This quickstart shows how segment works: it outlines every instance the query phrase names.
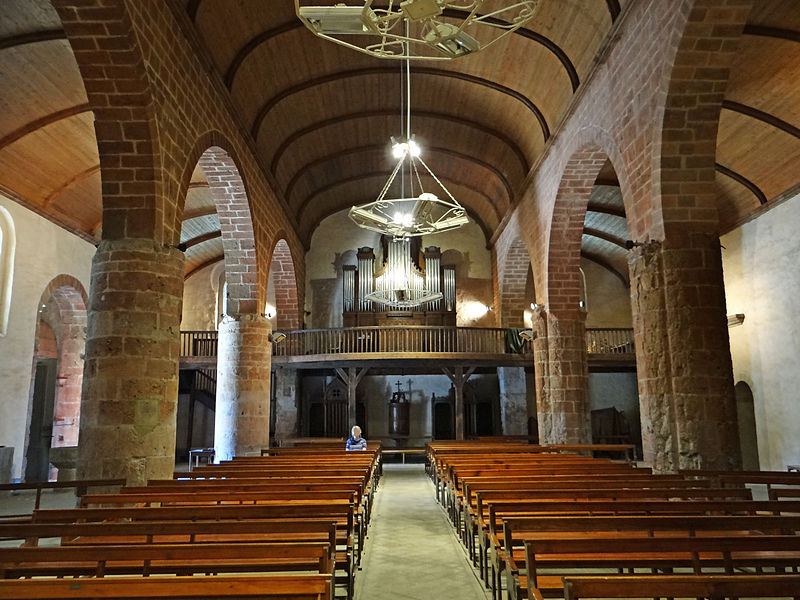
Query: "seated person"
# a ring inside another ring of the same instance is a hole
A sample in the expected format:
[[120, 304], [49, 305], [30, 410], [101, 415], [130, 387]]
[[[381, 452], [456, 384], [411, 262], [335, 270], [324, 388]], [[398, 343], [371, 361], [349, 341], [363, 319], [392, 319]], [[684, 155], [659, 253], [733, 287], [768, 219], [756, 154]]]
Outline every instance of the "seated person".
[[366, 450], [367, 446], [367, 443], [365, 439], [361, 437], [361, 428], [355, 424], [351, 431], [351, 437], [347, 440], [346, 445], [346, 451]]

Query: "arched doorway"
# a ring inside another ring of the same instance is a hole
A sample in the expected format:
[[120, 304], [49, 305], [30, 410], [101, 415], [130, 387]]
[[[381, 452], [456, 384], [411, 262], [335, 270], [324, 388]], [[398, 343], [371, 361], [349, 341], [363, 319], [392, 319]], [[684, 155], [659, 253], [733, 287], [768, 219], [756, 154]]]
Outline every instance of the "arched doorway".
[[35, 360], [31, 388], [31, 402], [28, 441], [25, 457], [25, 481], [46, 481], [50, 474], [50, 462], [60, 468], [60, 479], [74, 478], [76, 452], [62, 449], [51, 453], [51, 449], [76, 448], [78, 444], [85, 342], [87, 319], [85, 290], [80, 282], [68, 275], [59, 275], [47, 286], [39, 302], [35, 349]]
[[757, 433], [753, 394], [749, 385], [743, 381], [739, 381], [734, 388], [739, 436], [742, 458], [742, 470], [759, 470], [760, 466], [757, 437]]

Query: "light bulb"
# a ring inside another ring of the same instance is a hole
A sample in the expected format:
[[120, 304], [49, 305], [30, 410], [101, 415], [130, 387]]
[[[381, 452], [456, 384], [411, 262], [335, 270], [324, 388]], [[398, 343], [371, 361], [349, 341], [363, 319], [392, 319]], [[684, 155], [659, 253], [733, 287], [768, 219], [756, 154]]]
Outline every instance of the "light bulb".
[[407, 149], [407, 145], [404, 143], [397, 143], [392, 146], [392, 153], [395, 158], [399, 159], [404, 157], [406, 153]]
[[419, 157], [421, 153], [421, 149], [419, 145], [413, 140], [411, 140], [408, 144], [410, 154], [414, 157]]
[[403, 220], [403, 214], [399, 212], [396, 212], [393, 217], [393, 222], [396, 224], [402, 224]]

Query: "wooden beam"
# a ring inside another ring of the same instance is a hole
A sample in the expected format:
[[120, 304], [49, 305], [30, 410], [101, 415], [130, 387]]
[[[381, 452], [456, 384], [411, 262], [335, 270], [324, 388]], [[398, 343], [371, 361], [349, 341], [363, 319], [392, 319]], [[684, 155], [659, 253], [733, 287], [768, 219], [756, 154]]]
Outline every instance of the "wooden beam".
[[782, 131], [800, 139], [800, 128], [796, 127], [785, 121], [771, 114], [747, 105], [728, 100], [723, 100], [722, 108], [734, 112], [748, 116], [768, 124], [781, 130]]
[[603, 257], [597, 254], [582, 250], [581, 250], [580, 255], [587, 260], [595, 263], [607, 270], [620, 279], [620, 280], [626, 288], [630, 288], [630, 283], [627, 276], [618, 270], [607, 260]]
[[66, 35], [64, 29], [49, 29], [20, 34], [0, 39], [0, 50], [16, 47], [23, 45], [58, 40], [66, 40]]
[[743, 30], [743, 34], [748, 35], [775, 38], [795, 42], [800, 42], [800, 31], [788, 29], [750, 24], [746, 24]]
[[43, 201], [42, 206], [43, 208], [47, 208], [59, 194], [76, 183], [85, 179], [99, 172], [100, 172], [100, 164], [93, 166], [78, 173], [59, 186], [48, 194]]
[[356, 395], [357, 385], [369, 370], [369, 366], [361, 369], [354, 367], [347, 367], [347, 369], [337, 368], [335, 370], [340, 379], [347, 385], [348, 397], [348, 418], [349, 428], [352, 428], [356, 424]]
[[[291, 32], [304, 26], [297, 20], [293, 20], [260, 33], [248, 41], [236, 54], [227, 69], [224, 76], [224, 81], [229, 90], [233, 86], [236, 76], [243, 63], [259, 46], [284, 33]], [[554, 55], [561, 64], [569, 78], [573, 93], [577, 89], [580, 83], [579, 77], [576, 69], [566, 52], [554, 42], [545, 36], [532, 30], [520, 28], [513, 33], [543, 46]], [[462, 18], [467, 12], [455, 9], [446, 9], [443, 15]], [[194, 20], [198, 7], [194, 7], [193, 13], [187, 8], [191, 19]], [[496, 24], [505, 23], [499, 19], [487, 19]], [[191, 0], [190, 5], [194, 3], [199, 4], [201, 0]], [[617, 0], [606, 0], [614, 2]]]
[[607, 241], [627, 250], [625, 240], [607, 232], [597, 229], [585, 227], [583, 229], [583, 234], [598, 238]]
[[620, 208], [611, 206], [600, 205], [595, 203], [589, 202], [587, 206], [587, 211], [591, 212], [595, 212], [603, 214], [607, 214], [613, 216], [619, 217], [624, 219], [626, 216], [624, 208]]
[[465, 436], [464, 425], [464, 386], [468, 379], [475, 372], [476, 366], [470, 367], [465, 371], [463, 366], [455, 366], [452, 371], [446, 367], [442, 367], [442, 372], [450, 379], [454, 386], [455, 414], [455, 431], [457, 440], [463, 440]]
[[182, 218], [182, 221], [186, 221], [192, 219], [210, 215], [216, 214], [216, 207], [203, 207], [205, 208], [200, 208], [189, 211], [185, 211]]
[[760, 204], [763, 205], [767, 203], [767, 199], [763, 191], [753, 182], [737, 172], [716, 162], [715, 167], [716, 171], [732, 179], [752, 192]]
[[216, 230], [195, 237], [188, 240], [184, 243], [187, 249], [199, 244], [221, 237], [221, 230]]
[[[397, 69], [393, 66], [388, 67], [373, 67], [353, 69], [324, 75], [310, 79], [285, 89], [268, 99], [259, 110], [253, 122], [251, 129], [251, 136], [257, 140], [264, 121], [269, 112], [281, 101], [306, 90], [319, 86], [354, 78], [377, 75], [397, 76]], [[534, 115], [538, 122], [545, 142], [550, 138], [550, 130], [542, 112], [527, 96], [511, 88], [490, 80], [466, 73], [429, 67], [414, 67], [414, 77], [431, 76], [456, 79], [491, 89], [508, 96], [524, 105]]]
[[221, 261], [225, 259], [224, 255], [219, 255], [205, 261], [196, 266], [184, 275], [184, 282], [192, 276], [192, 275], [206, 267], [214, 264]]
[[[291, 205], [291, 194], [299, 179], [312, 169], [326, 163], [346, 156], [363, 153], [387, 153], [387, 144], [373, 145], [344, 149], [321, 157], [302, 166], [292, 178], [285, 189], [284, 196]], [[513, 202], [514, 194], [511, 184], [502, 172], [494, 166], [478, 158], [446, 148], [438, 147], [426, 147], [424, 152], [438, 153], [474, 164], [492, 173], [500, 182], [506, 192], [509, 204]], [[496, 211], [499, 219], [500, 211], [508, 206], [498, 207]]]
[[614, 23], [619, 16], [621, 10], [619, 0], [606, 0], [606, 4], [612, 23]]
[[[377, 109], [377, 110], [353, 112], [317, 121], [301, 129], [294, 132], [279, 144], [273, 155], [270, 167], [273, 173], [277, 172], [278, 165], [282, 157], [289, 147], [304, 136], [330, 126], [343, 124], [356, 119], [394, 116], [398, 115], [398, 109]], [[509, 137], [503, 133], [479, 122], [450, 114], [436, 111], [414, 110], [414, 117], [428, 118], [450, 122], [470, 128], [498, 139], [508, 146], [517, 158], [524, 173], [528, 172], [530, 167], [526, 158], [520, 147]]]
[[[392, 172], [385, 169], [381, 171], [374, 171], [344, 178], [321, 187], [313, 192], [301, 202], [295, 214], [299, 217], [304, 213], [309, 204], [313, 201], [320, 195], [342, 185], [374, 177], [388, 177]], [[462, 185], [471, 191], [485, 198], [490, 205], [494, 208], [495, 214], [499, 217], [499, 209], [487, 195], [466, 185], [462, 182], [457, 182], [445, 177], [438, 175], [439, 179], [448, 183]], [[348, 206], [352, 205], [351, 199], [346, 199]], [[339, 212], [338, 209], [333, 212]]]
[[27, 123], [6, 135], [0, 139], [0, 150], [26, 136], [42, 128], [68, 118], [91, 111], [89, 104], [87, 103], [66, 108], [46, 115]]

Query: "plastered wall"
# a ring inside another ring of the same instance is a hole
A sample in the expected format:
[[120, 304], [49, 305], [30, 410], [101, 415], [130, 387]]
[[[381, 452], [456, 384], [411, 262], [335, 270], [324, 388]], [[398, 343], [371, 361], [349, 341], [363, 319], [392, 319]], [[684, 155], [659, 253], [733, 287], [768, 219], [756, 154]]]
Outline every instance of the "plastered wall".
[[217, 292], [219, 283], [219, 276], [223, 267], [221, 263], [203, 268], [184, 281], [184, 291], [181, 327], [181, 331], [204, 331], [216, 329]]
[[742, 312], [745, 316], [744, 324], [729, 329], [735, 382], [745, 381], [753, 392], [760, 465], [762, 469], [784, 470], [787, 464], [796, 464], [800, 459], [800, 417], [797, 391], [800, 387], [800, 318], [796, 304], [800, 296], [800, 270], [797, 265], [800, 254], [800, 237], [796, 234], [800, 221], [800, 196], [795, 196], [721, 238], [728, 315]]
[[0, 445], [14, 446], [13, 477], [20, 477], [28, 428], [35, 331], [39, 299], [49, 282], [58, 274], [68, 274], [79, 280], [88, 292], [92, 257], [95, 251], [94, 246], [1, 195], [0, 205], [8, 210], [14, 222], [17, 239], [8, 331], [6, 335], [0, 339]]
[[586, 283], [586, 291], [585, 295], [587, 311], [586, 327], [593, 328], [632, 328], [630, 291], [620, 279], [602, 267], [590, 261], [582, 259], [581, 264]]

